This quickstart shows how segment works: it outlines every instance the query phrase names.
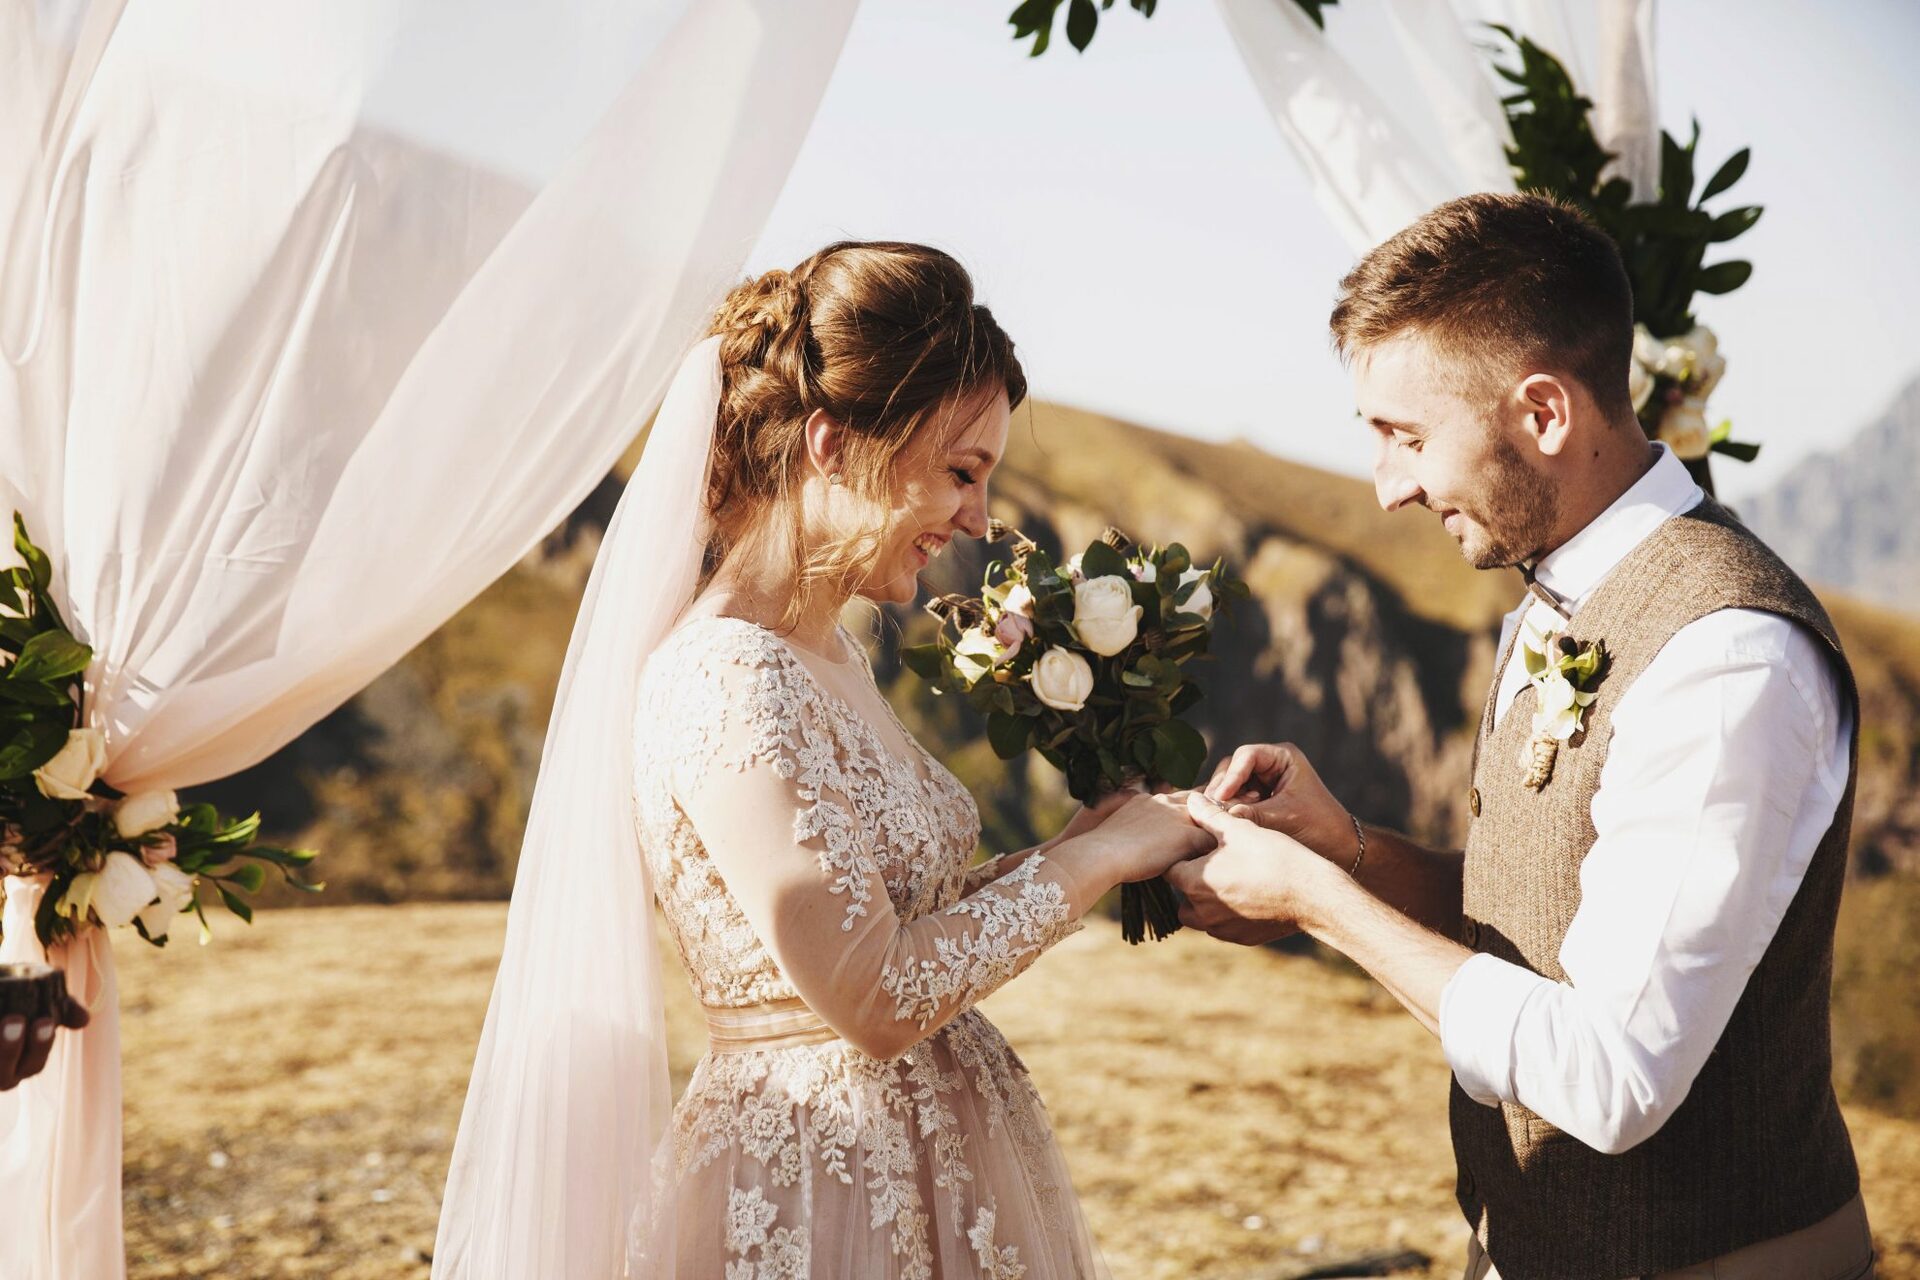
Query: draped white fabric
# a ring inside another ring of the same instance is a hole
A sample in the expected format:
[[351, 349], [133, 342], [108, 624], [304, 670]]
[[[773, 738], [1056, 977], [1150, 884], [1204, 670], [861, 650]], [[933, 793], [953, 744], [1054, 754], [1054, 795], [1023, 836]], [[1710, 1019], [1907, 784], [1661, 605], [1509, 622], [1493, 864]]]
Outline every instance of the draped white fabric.
[[[840, 49], [856, 0], [476, 0], [459, 6], [409, 0], [0, 0], [0, 502], [16, 503], [51, 556], [70, 626], [97, 651], [88, 679], [89, 720], [109, 735], [108, 782], [123, 789], [190, 786], [256, 763], [345, 700], [518, 559], [602, 477], [656, 405], [700, 322], [750, 251], [803, 138]], [[97, 933], [55, 960], [96, 1010], [93, 1026], [60, 1042], [45, 1074], [0, 1099], [0, 1275], [16, 1280], [120, 1276], [118, 1043], [110, 949]], [[8, 883], [6, 954], [38, 952], [23, 916], [39, 886]]]
[[1503, 149], [1512, 141], [1499, 100], [1504, 90], [1488, 70], [1489, 23], [1507, 24], [1561, 58], [1581, 90], [1595, 102], [1596, 132], [1602, 145], [1620, 156], [1613, 170], [1630, 179], [1639, 198], [1651, 198], [1657, 180], [1659, 135], [1654, 94], [1652, 0], [1375, 0], [1394, 38], [1339, 39], [1343, 24], [1381, 21], [1357, 3], [1325, 11], [1333, 38], [1315, 27], [1293, 0], [1218, 0], [1219, 8], [1256, 86], [1284, 137], [1306, 169], [1316, 197], [1336, 228], [1358, 253], [1371, 248], [1438, 203], [1471, 192], [1515, 189]]
[[669, 1218], [655, 1222], [650, 1165], [671, 1107], [653, 888], [640, 845], [635, 799], [634, 716], [641, 669], [693, 597], [709, 532], [703, 500], [721, 387], [718, 338], [695, 347], [672, 386], [602, 544], [571, 636], [516, 875], [506, 940], [451, 1161], [433, 1263], [435, 1280], [540, 1280], [544, 1277], [672, 1276], [675, 1253]]

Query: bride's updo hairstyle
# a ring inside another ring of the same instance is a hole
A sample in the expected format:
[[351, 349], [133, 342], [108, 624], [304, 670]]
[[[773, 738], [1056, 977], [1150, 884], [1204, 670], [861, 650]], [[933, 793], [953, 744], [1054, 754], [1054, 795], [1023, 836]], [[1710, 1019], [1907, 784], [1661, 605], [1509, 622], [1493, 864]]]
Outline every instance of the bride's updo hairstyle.
[[[714, 316], [710, 332], [721, 337], [722, 386], [706, 497], [713, 524], [702, 581], [745, 541], [767, 539], [792, 553], [795, 591], [783, 624], [790, 630], [817, 593], [857, 582], [893, 533], [889, 516], [899, 458], [921, 430], [955, 433], [976, 417], [1000, 391], [1016, 406], [1026, 397], [1026, 380], [1009, 338], [985, 306], [975, 303], [972, 278], [954, 258], [928, 246], [896, 242], [841, 242], [827, 246], [789, 271], [775, 269], [735, 287]], [[847, 491], [873, 513], [867, 527], [815, 546], [804, 542], [801, 491], [809, 469], [803, 427], [814, 410], [823, 410], [843, 427], [839, 472]]]

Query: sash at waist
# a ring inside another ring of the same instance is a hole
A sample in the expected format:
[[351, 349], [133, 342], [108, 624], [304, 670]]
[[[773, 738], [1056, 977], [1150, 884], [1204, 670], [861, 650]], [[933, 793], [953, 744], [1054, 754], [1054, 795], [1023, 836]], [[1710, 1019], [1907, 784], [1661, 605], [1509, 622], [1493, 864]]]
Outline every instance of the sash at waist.
[[708, 1025], [711, 1051], [715, 1053], [739, 1053], [828, 1043], [840, 1039], [839, 1035], [800, 999], [793, 997], [750, 1006], [732, 1007], [701, 1006]]

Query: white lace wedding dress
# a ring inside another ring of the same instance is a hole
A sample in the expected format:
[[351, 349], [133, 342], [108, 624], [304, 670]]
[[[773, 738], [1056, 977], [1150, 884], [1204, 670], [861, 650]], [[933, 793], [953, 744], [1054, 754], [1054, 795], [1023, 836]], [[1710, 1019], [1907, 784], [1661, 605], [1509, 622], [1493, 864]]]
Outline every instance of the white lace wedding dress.
[[842, 631], [850, 660], [837, 664], [741, 619], [708, 616], [685, 624], [656, 650], [640, 682], [636, 781], [640, 830], [662, 910], [708, 1018], [712, 1043], [675, 1110], [655, 1212], [672, 1216], [679, 1276], [733, 1280], [1105, 1277], [1040, 1100], [1019, 1057], [974, 1005], [1075, 929], [1060, 866], [1032, 852], [970, 868], [981, 826], [968, 791], [906, 732], [879, 692], [861, 649]]

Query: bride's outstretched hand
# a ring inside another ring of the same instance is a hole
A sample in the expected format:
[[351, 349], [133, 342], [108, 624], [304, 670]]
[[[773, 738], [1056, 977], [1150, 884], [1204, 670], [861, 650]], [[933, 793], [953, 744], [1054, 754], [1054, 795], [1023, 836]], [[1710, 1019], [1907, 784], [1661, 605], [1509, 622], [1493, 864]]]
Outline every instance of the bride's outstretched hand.
[[1288, 835], [1326, 858], [1345, 865], [1353, 860], [1358, 842], [1352, 817], [1331, 793], [1299, 747], [1289, 744], [1246, 744], [1220, 763], [1203, 791], [1207, 798], [1226, 809], [1231, 817], [1248, 819], [1267, 829]]
[[1132, 794], [1079, 842], [1088, 847], [1102, 875], [1116, 885], [1154, 878], [1178, 862], [1210, 851], [1216, 845], [1214, 836], [1192, 820], [1187, 807], [1187, 792], [1161, 794]]
[[1100, 827], [1105, 820], [1143, 792], [1137, 787], [1129, 787], [1107, 794], [1091, 805], [1081, 805], [1050, 844], [1056, 844], [1083, 835]]

